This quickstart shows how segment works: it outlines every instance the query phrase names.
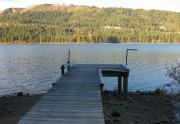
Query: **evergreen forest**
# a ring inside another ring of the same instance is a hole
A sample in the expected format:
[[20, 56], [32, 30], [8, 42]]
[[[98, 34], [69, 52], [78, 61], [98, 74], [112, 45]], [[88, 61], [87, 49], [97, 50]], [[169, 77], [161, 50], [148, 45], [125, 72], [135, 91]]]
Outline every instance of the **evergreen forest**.
[[176, 12], [157, 10], [132, 9], [130, 8], [100, 8], [93, 6], [87, 6], [63, 5], [43, 4], [41, 5], [33, 6], [26, 8], [9, 8], [0, 12], [0, 43], [23, 43], [87, 43], [180, 43], [180, 13]]

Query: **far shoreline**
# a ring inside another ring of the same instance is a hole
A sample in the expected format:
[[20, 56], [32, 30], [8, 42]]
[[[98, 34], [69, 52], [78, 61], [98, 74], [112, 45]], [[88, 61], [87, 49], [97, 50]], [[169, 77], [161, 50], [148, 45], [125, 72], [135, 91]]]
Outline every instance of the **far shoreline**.
[[177, 45], [175, 44], [179, 45], [180, 43], [0, 43], [0, 45], [84, 45], [88, 44], [86, 45], [97, 44], [124, 44], [137, 45], [135, 44], [140, 45], [159, 45], [157, 44], [162, 45]]

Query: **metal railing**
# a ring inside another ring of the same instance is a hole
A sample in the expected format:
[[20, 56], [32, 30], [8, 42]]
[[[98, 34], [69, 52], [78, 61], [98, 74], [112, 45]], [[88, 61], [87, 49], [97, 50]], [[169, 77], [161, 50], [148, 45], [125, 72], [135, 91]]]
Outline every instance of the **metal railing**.
[[74, 59], [71, 63], [70, 60], [70, 49], [68, 55], [68, 59], [67, 63], [62, 65], [60, 69], [61, 69], [61, 75], [64, 75], [65, 74], [65, 70], [67, 67], [67, 71], [68, 69], [69, 71], [72, 66], [76, 66], [76, 59]]
[[128, 51], [130, 50], [135, 51], [139, 51], [136, 49], [127, 49], [126, 52], [126, 65], [127, 67], [127, 63]]

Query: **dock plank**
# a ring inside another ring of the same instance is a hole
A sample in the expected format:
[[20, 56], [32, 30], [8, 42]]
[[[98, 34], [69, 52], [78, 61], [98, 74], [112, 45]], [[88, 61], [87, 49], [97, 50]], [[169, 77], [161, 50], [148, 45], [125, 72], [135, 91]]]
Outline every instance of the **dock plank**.
[[66, 74], [62, 75], [60, 79], [57, 82], [48, 92], [48, 93], [43, 96], [31, 109], [18, 123], [19, 124], [105, 124], [104, 119], [102, 103], [101, 95], [100, 90], [100, 81], [98, 73], [99, 69], [123, 69], [120, 64], [79, 64], [76, 66], [71, 68]]

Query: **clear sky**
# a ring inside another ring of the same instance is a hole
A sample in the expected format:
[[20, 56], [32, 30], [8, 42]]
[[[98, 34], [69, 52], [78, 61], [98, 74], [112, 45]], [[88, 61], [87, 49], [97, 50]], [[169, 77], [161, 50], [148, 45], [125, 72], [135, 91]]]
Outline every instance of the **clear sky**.
[[63, 4], [63, 3], [67, 5], [69, 4], [82, 5], [94, 6], [101, 7], [117, 7], [132, 8], [136, 9], [137, 8], [150, 9], [163, 10], [168, 10], [173, 11], [180, 12], [180, 0], [0, 0], [0, 10], [1, 10], [12, 7], [21, 7], [25, 8], [30, 6], [33, 5], [41, 4], [45, 3], [54, 4]]

